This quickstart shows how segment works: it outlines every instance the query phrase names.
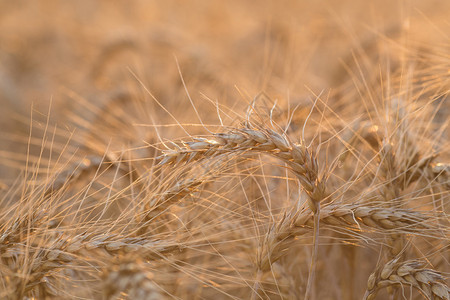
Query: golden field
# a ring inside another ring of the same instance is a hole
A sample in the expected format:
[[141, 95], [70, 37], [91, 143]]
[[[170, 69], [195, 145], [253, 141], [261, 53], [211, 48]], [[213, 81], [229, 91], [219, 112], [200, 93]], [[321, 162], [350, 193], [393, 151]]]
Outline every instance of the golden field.
[[123, 1], [47, 1], [0, 1], [0, 299], [449, 299], [450, 245], [449, 233], [450, 189], [449, 115], [450, 111], [450, 1]]

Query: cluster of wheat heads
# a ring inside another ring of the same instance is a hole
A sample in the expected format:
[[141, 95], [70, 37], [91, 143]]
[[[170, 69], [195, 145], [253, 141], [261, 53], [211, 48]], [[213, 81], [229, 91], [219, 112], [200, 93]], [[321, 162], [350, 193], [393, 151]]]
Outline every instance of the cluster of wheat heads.
[[[7, 136], [28, 146], [27, 154], [1, 152], [1, 162], [22, 173], [16, 180], [0, 181], [0, 299], [449, 299], [448, 281], [450, 252], [449, 243], [450, 160], [448, 134], [449, 93], [450, 89], [448, 45], [409, 53], [414, 56], [400, 61], [390, 56], [390, 65], [376, 73], [377, 57], [365, 65], [349, 66], [350, 78], [326, 95], [321, 94], [298, 100], [294, 108], [283, 97], [273, 101], [262, 94], [242, 105], [229, 106], [211, 101], [217, 114], [196, 124], [186, 122], [168, 112], [164, 117], [151, 115], [156, 106], [126, 95], [106, 102], [103, 108], [79, 98], [82, 113], [71, 113], [71, 126], [58, 126], [33, 114], [29, 137]], [[134, 100], [134, 111], [125, 106]], [[363, 51], [370, 56], [370, 48]]]
[[[449, 299], [447, 280], [449, 252], [448, 228], [449, 170], [445, 148], [448, 144], [440, 135], [445, 131], [442, 124], [433, 124], [430, 120], [442, 104], [439, 99], [410, 101], [397, 95], [378, 104], [353, 122], [346, 120], [346, 111], [329, 110], [319, 96], [314, 107], [289, 114], [278, 107], [259, 105], [261, 96], [251, 102], [244, 116], [231, 124], [205, 128], [207, 134], [143, 145], [133, 145], [121, 151], [84, 142], [84, 150], [72, 145], [80, 140], [88, 141], [96, 129], [65, 144], [57, 142], [60, 129], [43, 126], [40, 156], [30, 157], [23, 179], [3, 190], [0, 233], [1, 273], [1, 298], [12, 299], [34, 298], [127, 299], [209, 299], [213, 297], [243, 299], [364, 299], [402, 298]], [[378, 123], [371, 115], [376, 110], [384, 110]]]

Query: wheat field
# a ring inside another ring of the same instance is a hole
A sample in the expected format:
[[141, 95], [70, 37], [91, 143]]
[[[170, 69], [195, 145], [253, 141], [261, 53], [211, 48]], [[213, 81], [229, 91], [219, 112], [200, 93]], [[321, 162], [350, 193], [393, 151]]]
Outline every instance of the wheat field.
[[450, 147], [448, 130], [450, 109], [450, 2], [446, 1], [212, 1], [18, 1], [0, 1], [0, 299], [417, 299], [449, 299], [450, 249]]

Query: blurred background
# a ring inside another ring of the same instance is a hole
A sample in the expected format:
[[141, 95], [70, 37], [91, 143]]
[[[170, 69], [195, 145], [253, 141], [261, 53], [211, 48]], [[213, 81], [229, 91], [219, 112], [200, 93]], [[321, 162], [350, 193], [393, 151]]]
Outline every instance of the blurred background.
[[[11, 152], [24, 152], [28, 143], [17, 143], [18, 137], [28, 137], [31, 106], [35, 110], [34, 119], [41, 117], [45, 120], [50, 107], [52, 121], [67, 127], [68, 114], [79, 116], [90, 123], [98, 112], [89, 107], [89, 103], [102, 110], [114, 111], [118, 119], [134, 118], [131, 123], [153, 123], [162, 124], [174, 122], [152, 98], [156, 99], [181, 123], [191, 123], [194, 111], [186, 90], [182, 83], [182, 78], [203, 122], [218, 123], [213, 102], [238, 110], [262, 92], [282, 106], [294, 106], [300, 103], [311, 104], [310, 95], [340, 91], [346, 94], [344, 84], [354, 85], [355, 77], [370, 79], [379, 73], [378, 65], [384, 54], [389, 53], [386, 65], [393, 68], [415, 55], [408, 47], [415, 44], [414, 49], [432, 45], [448, 45], [450, 5], [449, 1], [280, 1], [60, 1], [0, 1], [0, 128], [2, 139], [0, 149], [3, 153], [0, 173], [4, 178], [7, 164], [11, 166]], [[20, 169], [22, 162], [18, 161], [14, 169]], [[393, 59], [392, 51], [396, 53], [398, 60]], [[126, 108], [133, 101], [133, 109]]]

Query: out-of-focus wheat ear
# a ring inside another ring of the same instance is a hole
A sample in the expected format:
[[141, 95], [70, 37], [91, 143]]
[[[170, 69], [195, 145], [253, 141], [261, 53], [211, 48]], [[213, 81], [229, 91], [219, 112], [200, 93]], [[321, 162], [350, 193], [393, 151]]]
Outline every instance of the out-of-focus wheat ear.
[[138, 259], [134, 260], [128, 259], [124, 259], [113, 262], [105, 268], [102, 274], [102, 279], [103, 299], [107, 300], [112, 299], [120, 299], [123, 295], [127, 295], [127, 299], [146, 300], [156, 300], [165, 298], [158, 287], [154, 280], [154, 274], [145, 268], [146, 267], [145, 262]]
[[[7, 210], [0, 212], [0, 257], [2, 269], [2, 276], [4, 273], [4, 278], [12, 287], [12, 293], [4, 295], [5, 298], [10, 297], [14, 299], [11, 295], [19, 295], [15, 298], [21, 298], [27, 296], [33, 290], [41, 290], [40, 281], [45, 274], [47, 270], [52, 270], [52, 263], [43, 264], [46, 262], [46, 253], [40, 249], [40, 245], [34, 245], [33, 242], [39, 241], [37, 236], [45, 234], [45, 227], [49, 222], [47, 212], [39, 205], [42, 203], [30, 201], [36, 199], [27, 194], [20, 199], [24, 203], [16, 203]], [[27, 201], [28, 197], [32, 199]], [[9, 291], [9, 288], [4, 289]], [[37, 246], [32, 248], [31, 246]]]
[[137, 41], [133, 38], [131, 34], [124, 35], [122, 34], [117, 34], [117, 35], [109, 39], [102, 45], [94, 63], [92, 64], [90, 72], [90, 76], [93, 81], [98, 83], [102, 79], [101, 77], [105, 75], [104, 73], [109, 64], [113, 64], [115, 56], [120, 53], [128, 50], [139, 51], [139, 45]]
[[26, 239], [26, 237], [34, 232], [41, 224], [45, 222], [46, 216], [44, 211], [37, 209], [29, 209], [26, 214], [22, 212], [14, 216], [13, 220], [5, 220], [0, 226], [0, 250], [9, 246], [14, 243], [20, 242], [22, 239]]
[[179, 182], [170, 189], [165, 191], [160, 195], [156, 195], [150, 199], [150, 201], [144, 205], [142, 212], [140, 214], [138, 224], [137, 223], [138, 228], [137, 235], [143, 235], [149, 231], [149, 227], [153, 224], [159, 224], [154, 220], [162, 215], [173, 205], [177, 203], [183, 199], [183, 198], [192, 193], [202, 184], [205, 182], [201, 179], [194, 178], [190, 178]]
[[433, 299], [449, 299], [449, 289], [445, 282], [446, 279], [438, 272], [431, 269], [424, 268], [425, 264], [424, 262], [413, 260], [402, 262], [398, 262], [399, 258], [395, 258], [379, 268], [368, 277], [367, 290], [365, 294], [364, 299], [370, 300], [374, 299], [379, 289], [395, 286], [399, 286], [403, 289], [408, 289], [412, 287], [418, 290], [425, 298], [430, 300]]
[[[10, 243], [1, 249], [1, 257], [3, 266], [9, 268], [12, 273], [11, 280], [15, 286], [15, 294], [19, 294], [23, 296], [34, 294], [43, 295], [51, 295], [56, 296], [58, 293], [53, 284], [55, 274], [66, 267], [75, 260], [74, 256], [66, 252], [64, 248], [64, 242], [55, 237], [50, 236], [51, 233], [42, 228], [24, 236], [19, 240], [13, 240], [9, 239]], [[23, 246], [28, 244], [28, 247]]]
[[342, 141], [344, 144], [344, 148], [339, 155], [338, 158], [341, 163], [344, 163], [348, 157], [354, 150], [359, 145], [363, 143], [369, 145], [373, 149], [379, 149], [379, 137], [378, 139], [379, 131], [379, 127], [370, 123], [357, 122], [353, 128], [350, 128], [345, 131], [342, 137]]
[[[389, 141], [385, 139], [382, 144], [379, 155], [380, 162], [379, 167], [379, 178], [383, 180], [380, 191], [381, 195], [384, 199], [386, 207], [402, 207], [403, 204], [397, 205], [391, 201], [400, 199], [400, 192], [404, 187], [399, 180], [399, 171], [396, 164], [396, 156], [394, 151], [394, 147]], [[405, 245], [404, 236], [401, 234], [393, 234], [387, 237], [387, 243], [391, 257], [391, 258], [400, 254]]]
[[[104, 157], [96, 155], [90, 155], [86, 157], [80, 161], [74, 163], [70, 166], [65, 169], [61, 172], [57, 173], [55, 177], [46, 188], [45, 192], [45, 196], [49, 196], [57, 192], [61, 189], [65, 187], [78, 180], [82, 179], [85, 175], [91, 171], [95, 171], [101, 168], [102, 165], [115, 165], [118, 167], [130, 177], [133, 182], [138, 182], [139, 175], [136, 169], [131, 166], [128, 162], [122, 161], [119, 158], [112, 154], [108, 154]], [[119, 163], [124, 165], [120, 167]]]
[[126, 237], [116, 234], [102, 234], [99, 232], [92, 232], [71, 237], [73, 238], [68, 237], [66, 241], [67, 244], [66, 251], [73, 254], [94, 252], [100, 249], [103, 253], [107, 253], [111, 256], [117, 256], [121, 254], [129, 255], [135, 253], [139, 253], [141, 257], [150, 260], [160, 259], [175, 252], [178, 253], [186, 248], [185, 245], [176, 241], [164, 240], [156, 240], [140, 238]]
[[[399, 187], [395, 182], [397, 176], [397, 172], [395, 162], [396, 157], [394, 151], [393, 146], [388, 140], [383, 140], [382, 146], [379, 153], [379, 161], [380, 159], [378, 177], [384, 181], [382, 186], [381, 193], [383, 197], [387, 201], [394, 199], [398, 199], [400, 191]], [[392, 206], [392, 203], [385, 203], [388, 207]]]
[[273, 263], [272, 267], [270, 272], [265, 272], [262, 276], [260, 280], [261, 284], [260, 287], [261, 289], [260, 296], [266, 296], [270, 299], [283, 299], [292, 300], [301, 298], [298, 291], [298, 287], [296, 286], [295, 281], [284, 269], [283, 265], [277, 263]]
[[4, 183], [4, 182], [0, 180], [0, 190], [6, 190], [8, 187], [8, 185]]
[[445, 188], [450, 189], [450, 164], [448, 163], [436, 163], [431, 166], [431, 169], [432, 179], [436, 178], [438, 182], [444, 186]]
[[[34, 294], [40, 295], [61, 296], [63, 292], [55, 288], [55, 276], [59, 271], [74, 268], [75, 265], [94, 261], [98, 262], [119, 257], [138, 256], [147, 262], [162, 258], [173, 252], [180, 253], [180, 248], [173, 243], [169, 244], [165, 241], [153, 241], [144, 239], [128, 238], [118, 235], [91, 232], [89, 234], [73, 236], [74, 235], [57, 234], [52, 241], [48, 241], [42, 244], [31, 245], [27, 248], [23, 246], [24, 242], [9, 245], [6, 249], [2, 249], [2, 263], [9, 268], [12, 275], [8, 276], [10, 283], [15, 285], [14, 294], [19, 293], [24, 296]], [[20, 272], [27, 267], [26, 276], [20, 276]], [[136, 299], [147, 299], [141, 297], [137, 294]], [[141, 287], [137, 287], [137, 293], [141, 292]]]

